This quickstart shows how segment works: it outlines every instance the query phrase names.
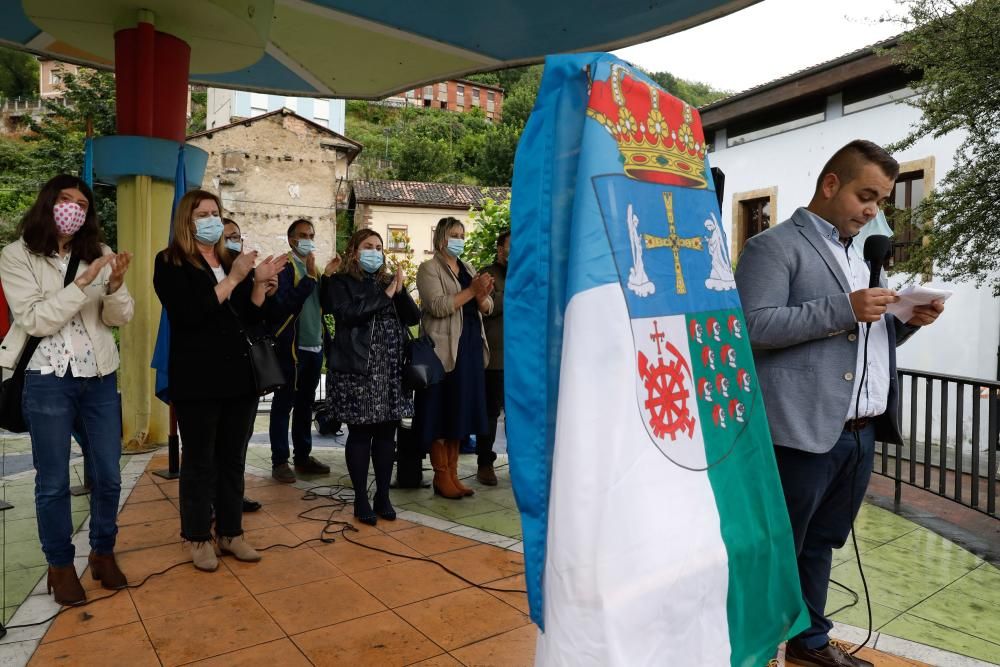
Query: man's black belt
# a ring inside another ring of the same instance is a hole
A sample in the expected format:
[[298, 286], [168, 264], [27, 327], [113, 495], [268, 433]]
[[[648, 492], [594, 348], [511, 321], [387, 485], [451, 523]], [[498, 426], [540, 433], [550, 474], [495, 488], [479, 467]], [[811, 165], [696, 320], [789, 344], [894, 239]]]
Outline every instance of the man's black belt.
[[846, 421], [844, 427], [844, 431], [849, 432], [857, 432], [862, 430], [875, 420], [871, 417], [862, 417]]

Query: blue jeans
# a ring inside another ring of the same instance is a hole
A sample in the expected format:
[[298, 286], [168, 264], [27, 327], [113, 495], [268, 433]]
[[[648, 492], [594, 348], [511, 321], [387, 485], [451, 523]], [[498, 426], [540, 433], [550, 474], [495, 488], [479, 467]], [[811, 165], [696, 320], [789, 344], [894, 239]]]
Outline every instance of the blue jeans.
[[35, 482], [35, 502], [40, 542], [48, 563], [53, 566], [72, 565], [75, 554], [72, 538], [73, 528], [71, 516], [69, 467], [71, 435], [77, 429], [83, 436], [84, 464], [91, 482], [90, 503], [90, 543], [92, 551], [103, 554], [113, 553], [118, 529], [116, 521], [121, 485], [119, 461], [121, 454], [121, 410], [115, 374], [90, 378], [74, 378], [69, 370], [64, 377], [30, 371], [26, 374], [23, 397], [23, 410], [30, 432], [34, 468], [37, 472]]
[[[811, 626], [795, 638], [808, 649], [819, 649], [827, 644], [832, 623], [824, 616], [831, 571], [833, 549], [844, 546], [862, 502], [872, 473], [874, 449], [874, 425], [870, 424], [858, 433], [843, 431], [833, 449], [823, 454], [816, 454], [779, 446], [775, 447], [776, 460], [792, 528], [802, 592], [811, 620]], [[855, 438], [860, 435], [860, 449]]]
[[275, 392], [271, 405], [269, 435], [272, 453], [272, 466], [276, 467], [288, 462], [290, 453], [288, 439], [289, 419], [291, 415], [292, 444], [294, 451], [294, 464], [303, 464], [307, 462], [312, 450], [312, 407], [321, 373], [322, 359], [322, 352], [311, 352], [299, 349], [297, 353], [297, 363], [295, 367], [294, 380]]

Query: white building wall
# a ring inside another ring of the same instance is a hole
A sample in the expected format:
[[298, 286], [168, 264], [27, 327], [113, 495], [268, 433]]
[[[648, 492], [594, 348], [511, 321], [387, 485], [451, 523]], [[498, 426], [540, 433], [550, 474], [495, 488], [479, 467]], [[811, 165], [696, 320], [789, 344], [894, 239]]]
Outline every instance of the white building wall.
[[228, 125], [237, 117], [253, 117], [285, 107], [314, 122], [342, 135], [345, 133], [346, 101], [337, 99], [326, 100], [307, 98], [298, 98], [213, 88], [208, 88], [207, 97], [206, 129]]
[[[835, 151], [853, 139], [862, 138], [884, 145], [899, 140], [919, 117], [919, 112], [903, 103], [892, 103], [710, 153], [710, 164], [723, 170], [726, 177], [722, 214], [727, 233], [732, 236], [733, 194], [772, 187], [777, 187], [776, 207], [771, 213], [772, 224], [787, 220], [797, 207], [807, 205], [812, 196], [819, 170]], [[987, 379], [997, 379], [997, 357], [1000, 340], [1000, 303], [988, 289], [980, 289], [969, 283], [956, 284], [933, 280], [927, 285], [955, 291], [940, 319], [932, 326], [920, 332], [898, 350], [899, 367]], [[954, 154], [962, 139], [961, 133], [952, 133], [937, 139], [926, 137], [894, 156], [901, 162], [935, 157], [934, 178], [937, 182], [952, 168]], [[900, 277], [893, 277], [892, 284], [898, 287], [904, 282]], [[929, 189], [936, 183], [927, 183]]]

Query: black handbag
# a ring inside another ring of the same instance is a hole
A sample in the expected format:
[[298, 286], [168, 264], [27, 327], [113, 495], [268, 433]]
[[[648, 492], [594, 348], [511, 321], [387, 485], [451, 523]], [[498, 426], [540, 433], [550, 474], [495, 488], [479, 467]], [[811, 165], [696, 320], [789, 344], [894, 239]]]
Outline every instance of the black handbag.
[[244, 328], [238, 314], [231, 304], [227, 301], [248, 344], [248, 352], [257, 392], [261, 396], [271, 393], [283, 386], [287, 383], [279, 361], [274, 338], [264, 332], [253, 336]]
[[[22, 402], [25, 376], [28, 364], [41, 340], [39, 337], [29, 336], [26, 342], [17, 365], [12, 376], [1, 383], [0, 388], [0, 427], [14, 433], [23, 433], [29, 430], [24, 418]], [[64, 282], [64, 288], [75, 279], [79, 264], [79, 256], [71, 255]]]
[[402, 372], [402, 379], [404, 388], [410, 391], [424, 390], [443, 381], [445, 374], [443, 366], [435, 351], [435, 345], [430, 336], [424, 335], [415, 338], [408, 327], [402, 324], [394, 303], [393, 311], [399, 325], [404, 332], [405, 340], [403, 346], [404, 362]]
[[434, 341], [427, 335], [413, 337], [408, 328], [404, 327], [407, 339], [404, 343], [404, 357], [403, 380], [404, 386], [412, 390], [423, 390], [444, 380], [445, 372], [443, 366], [435, 351]]

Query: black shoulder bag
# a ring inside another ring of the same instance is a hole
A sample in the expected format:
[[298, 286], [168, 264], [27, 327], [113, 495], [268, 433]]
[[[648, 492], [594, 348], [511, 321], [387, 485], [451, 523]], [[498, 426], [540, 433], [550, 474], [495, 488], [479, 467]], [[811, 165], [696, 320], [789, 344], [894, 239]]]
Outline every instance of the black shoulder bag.
[[[28, 364], [42, 339], [38, 337], [28, 336], [25, 345], [13, 374], [0, 385], [0, 427], [10, 432], [21, 433], [29, 431], [23, 415], [22, 402], [25, 376]], [[80, 262], [79, 257], [75, 254], [71, 256], [64, 281], [64, 287], [68, 286], [75, 278]]]
[[257, 335], [251, 335], [243, 325], [239, 315], [228, 299], [227, 304], [236, 319], [238, 325], [248, 344], [248, 353], [258, 395], [262, 396], [275, 391], [287, 383], [278, 358], [275, 341], [272, 337], [263, 332]]
[[403, 346], [404, 362], [402, 373], [403, 387], [411, 391], [423, 390], [444, 380], [445, 373], [444, 368], [435, 351], [435, 345], [431, 337], [427, 335], [416, 337], [412, 335], [410, 328], [402, 324], [393, 302], [393, 311], [405, 337]]

